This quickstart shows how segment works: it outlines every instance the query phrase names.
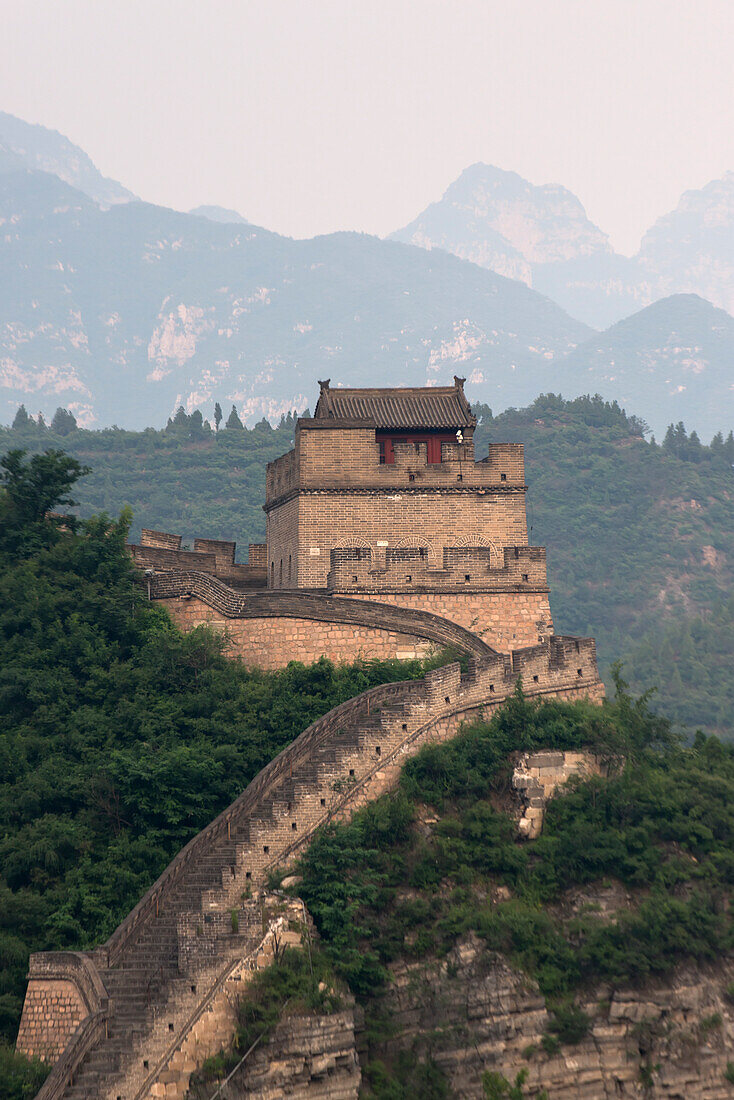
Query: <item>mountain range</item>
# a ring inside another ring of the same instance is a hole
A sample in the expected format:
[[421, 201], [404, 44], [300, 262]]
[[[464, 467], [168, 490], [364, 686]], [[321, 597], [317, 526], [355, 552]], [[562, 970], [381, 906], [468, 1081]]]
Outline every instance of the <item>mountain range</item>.
[[[465, 374], [469, 396], [496, 409], [525, 404], [544, 390], [571, 395], [595, 389], [648, 420], [657, 433], [679, 418], [706, 437], [734, 423], [731, 363], [734, 356], [734, 320], [693, 293], [674, 294], [651, 308], [630, 275], [635, 262], [615, 255], [605, 235], [590, 222], [577, 198], [561, 187], [535, 187], [514, 174], [478, 165], [464, 173], [443, 199], [391, 241], [351, 232], [295, 241], [250, 224], [236, 211], [205, 205], [183, 213], [141, 202], [126, 188], [100, 174], [85, 153], [60, 135], [0, 113], [0, 421], [9, 422], [20, 403], [49, 417], [58, 405], [70, 408], [82, 425], [141, 427], [164, 422], [178, 404], [210, 415], [215, 401], [236, 403], [244, 419], [272, 418], [313, 401], [316, 378], [331, 374], [335, 384], [440, 384]], [[713, 220], [704, 201], [688, 197], [685, 216], [664, 218], [647, 237], [647, 263], [667, 272], [660, 256], [680, 255], [680, 270], [696, 272], [690, 225]], [[625, 311], [639, 310], [601, 335], [566, 305], [592, 295], [592, 278], [582, 287], [581, 271], [598, 273], [604, 266], [615, 289], [603, 308], [627, 295]], [[726, 185], [710, 192], [720, 224], [726, 223]], [[710, 256], [727, 251], [713, 228], [708, 244]], [[711, 261], [709, 290], [725, 269]]]
[[553, 299], [574, 316], [595, 328], [604, 328], [660, 298], [674, 293], [695, 293], [730, 312], [734, 312], [734, 171], [698, 190], [685, 192], [675, 210], [658, 220], [644, 236], [637, 254], [629, 258], [614, 252], [606, 234], [588, 219], [581, 203], [572, 193], [559, 185], [534, 185], [517, 174], [480, 163], [467, 168], [448, 188], [442, 198], [428, 207], [410, 224], [392, 234], [390, 238], [426, 248], [440, 248], [523, 282]]

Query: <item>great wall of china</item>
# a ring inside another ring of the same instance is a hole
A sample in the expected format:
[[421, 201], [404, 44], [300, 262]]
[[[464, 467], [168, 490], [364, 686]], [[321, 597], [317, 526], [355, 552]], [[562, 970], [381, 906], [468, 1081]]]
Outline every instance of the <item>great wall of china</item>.
[[[231, 1039], [234, 1029], [231, 1001], [251, 970], [267, 962], [283, 914], [269, 913], [268, 875], [292, 862], [323, 823], [349, 814], [396, 783], [403, 761], [426, 744], [452, 738], [464, 721], [491, 714], [521, 683], [527, 697], [602, 700], [594, 640], [555, 636], [550, 614], [543, 548], [527, 546], [521, 446], [496, 445], [488, 463], [474, 463], [471, 416], [459, 381], [447, 391], [341, 391], [372, 395], [337, 413], [325, 382], [314, 421], [299, 421], [295, 450], [269, 467], [268, 543], [251, 547], [248, 565], [235, 564], [235, 543], [199, 539], [188, 552], [177, 535], [145, 531], [140, 545], [130, 548], [149, 598], [164, 606], [185, 630], [204, 623], [225, 631], [230, 654], [249, 664], [274, 669], [293, 659], [407, 657], [447, 648], [462, 659], [433, 670], [422, 679], [375, 687], [322, 716], [264, 769], [233, 803], [183, 849], [104, 945], [85, 953], [49, 953], [32, 956], [17, 1049], [54, 1063], [36, 1100], [140, 1100], [185, 1096], [191, 1073]], [[379, 415], [394, 423], [398, 414], [424, 419], [422, 435], [380, 439]], [[330, 482], [328, 505], [321, 493]]]

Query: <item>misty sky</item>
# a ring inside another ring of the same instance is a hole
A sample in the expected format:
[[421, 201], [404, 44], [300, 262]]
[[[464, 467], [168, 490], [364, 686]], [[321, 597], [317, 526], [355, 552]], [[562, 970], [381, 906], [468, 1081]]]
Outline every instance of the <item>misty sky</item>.
[[573, 190], [619, 251], [633, 252], [644, 229], [676, 204], [683, 189], [699, 187], [734, 167], [734, 4], [729, 0], [282, 0], [90, 0], [6, 0], [0, 52], [0, 108], [63, 132], [87, 151], [100, 169], [148, 200], [182, 209], [209, 202], [232, 207], [257, 224], [298, 237], [347, 228], [385, 234], [409, 221], [471, 163], [482, 161], [517, 171], [536, 183], [558, 182]]

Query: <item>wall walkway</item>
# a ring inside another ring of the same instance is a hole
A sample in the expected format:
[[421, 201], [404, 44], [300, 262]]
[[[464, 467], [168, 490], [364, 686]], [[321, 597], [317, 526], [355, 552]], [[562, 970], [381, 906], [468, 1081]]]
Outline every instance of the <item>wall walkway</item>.
[[[469, 632], [428, 613], [332, 598], [328, 607], [309, 593], [268, 593], [266, 606], [199, 573], [176, 577], [153, 578], [157, 593], [188, 590], [218, 601], [224, 613], [262, 615], [265, 606], [288, 617], [329, 615], [394, 617], [390, 624], [421, 626], [437, 644], [451, 644], [472, 659], [465, 675], [456, 663], [431, 672], [422, 680], [379, 686], [339, 706], [313, 724], [265, 768], [240, 796], [180, 853], [104, 945], [85, 958], [109, 996], [108, 1015], [66, 1048], [38, 1100], [134, 1100], [179, 1094], [165, 1052], [186, 1048], [188, 1029], [203, 1002], [209, 1002], [237, 960], [249, 956], [263, 937], [257, 904], [270, 872], [293, 859], [323, 823], [348, 814], [395, 783], [404, 760], [426, 743], [454, 737], [462, 721], [493, 710], [511, 694], [520, 675], [527, 695], [602, 699], [593, 640], [554, 637], [540, 645], [505, 655], [496, 653]], [[48, 996], [29, 1003], [29, 1028], [51, 1029], [56, 1018], [53, 986], [47, 988]]]

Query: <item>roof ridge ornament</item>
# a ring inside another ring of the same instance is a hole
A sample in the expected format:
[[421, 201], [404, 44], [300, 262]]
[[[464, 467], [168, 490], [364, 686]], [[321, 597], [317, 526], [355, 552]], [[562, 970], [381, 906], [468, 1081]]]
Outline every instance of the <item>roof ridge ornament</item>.
[[320, 387], [320, 393], [315, 414], [318, 419], [327, 418], [334, 415], [330, 397], [330, 378], [325, 380], [317, 380]]

